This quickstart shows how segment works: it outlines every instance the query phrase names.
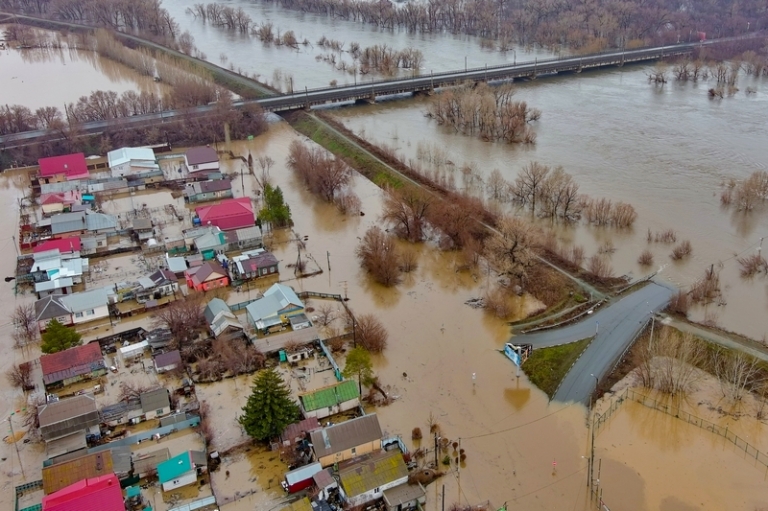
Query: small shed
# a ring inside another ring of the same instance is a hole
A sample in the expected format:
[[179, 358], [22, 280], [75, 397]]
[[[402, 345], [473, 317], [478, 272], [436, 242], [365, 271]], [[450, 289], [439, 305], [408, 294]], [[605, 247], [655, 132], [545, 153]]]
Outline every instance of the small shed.
[[387, 507], [387, 511], [404, 511], [418, 509], [420, 505], [424, 505], [426, 501], [426, 495], [425, 490], [421, 484], [417, 482], [416, 485], [404, 484], [388, 489], [383, 492], [384, 497], [384, 501]]
[[154, 360], [157, 374], [171, 371], [181, 366], [182, 362], [179, 350], [174, 350], [169, 352], [160, 354], [155, 356]]
[[289, 321], [293, 330], [298, 330], [311, 327], [312, 325], [308, 317], [303, 313], [301, 313], [296, 315], [289, 318]]
[[322, 467], [320, 463], [316, 462], [286, 473], [285, 478], [286, 488], [289, 493], [294, 493], [302, 490], [314, 484], [313, 476], [322, 471]]
[[130, 362], [142, 357], [144, 350], [149, 346], [149, 342], [146, 340], [120, 348], [120, 354], [124, 362]]

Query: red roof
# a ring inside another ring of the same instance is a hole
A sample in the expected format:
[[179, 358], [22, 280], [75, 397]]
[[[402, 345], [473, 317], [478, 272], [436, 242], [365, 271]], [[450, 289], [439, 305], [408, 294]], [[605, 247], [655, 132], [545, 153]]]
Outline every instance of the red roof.
[[40, 168], [40, 175], [43, 177], [50, 177], [61, 174], [64, 174], [68, 180], [81, 179], [89, 177], [86, 161], [83, 153], [77, 153], [68, 155], [44, 158], [38, 160]]
[[104, 367], [104, 359], [98, 342], [95, 342], [72, 348], [56, 353], [48, 355], [42, 355], [40, 358], [40, 363], [43, 374], [44, 382], [48, 384], [90, 372], [97, 369]]
[[125, 511], [122, 493], [118, 479], [115, 474], [110, 474], [93, 478], [82, 480], [44, 497], [42, 501], [42, 511]]
[[71, 237], [69, 238], [59, 239], [53, 240], [49, 240], [38, 245], [33, 248], [33, 252], [36, 253], [54, 249], [58, 249], [60, 253], [69, 253], [73, 251], [79, 252], [81, 248], [81, 241], [79, 237]]
[[231, 230], [254, 226], [254, 218], [253, 207], [248, 197], [225, 200], [218, 204], [210, 206], [203, 206], [196, 208], [196, 212], [203, 226], [210, 225], [218, 226], [221, 230]]

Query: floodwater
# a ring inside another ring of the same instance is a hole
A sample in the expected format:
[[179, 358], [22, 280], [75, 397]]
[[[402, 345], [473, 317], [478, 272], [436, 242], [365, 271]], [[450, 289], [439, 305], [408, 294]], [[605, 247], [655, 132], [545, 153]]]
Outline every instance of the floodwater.
[[[768, 296], [763, 278], [746, 281], [740, 278], [736, 254], [753, 254], [768, 231], [768, 211], [763, 207], [745, 215], [720, 207], [721, 184], [730, 178], [741, 179], [766, 168], [763, 136], [767, 126], [762, 113], [768, 105], [768, 80], [741, 77], [740, 88], [755, 87], [757, 94], [746, 95], [743, 91], [729, 99], [709, 101], [706, 90], [713, 84], [679, 84], [671, 82], [660, 88], [648, 83], [646, 76], [651, 67], [634, 67], [544, 79], [517, 84], [517, 98], [543, 111], [542, 119], [533, 125], [538, 138], [534, 146], [512, 146], [500, 143], [489, 143], [439, 126], [425, 117], [430, 98], [383, 101], [373, 105], [336, 109], [332, 112], [357, 135], [395, 150], [404, 161], [427, 166], [427, 162], [418, 159], [420, 148], [437, 148], [456, 166], [442, 166], [462, 187], [461, 165], [473, 164], [483, 179], [497, 168], [511, 182], [521, 168], [531, 161], [562, 167], [580, 183], [580, 191], [591, 196], [630, 202], [639, 214], [633, 229], [621, 230], [581, 226], [554, 226], [560, 241], [585, 246], [587, 258], [608, 242], [617, 249], [610, 258], [615, 274], [639, 277], [659, 269], [663, 278], [686, 290], [710, 265], [722, 263], [721, 278], [726, 306], [693, 309], [693, 319], [714, 319], [719, 326], [761, 340], [768, 329]], [[690, 240], [694, 251], [690, 259], [675, 263], [669, 256], [673, 245], [646, 242], [648, 228], [653, 232], [675, 229], [679, 241]], [[646, 247], [654, 253], [654, 265], [649, 270], [639, 266], [636, 259]]]
[[[62, 111], [65, 103], [76, 102], [79, 97], [88, 95], [96, 90], [113, 91], [119, 94], [129, 90], [142, 91], [165, 92], [164, 86], [158, 84], [150, 77], [143, 76], [126, 66], [105, 58], [92, 51], [69, 49], [65, 43], [63, 48], [6, 49], [0, 51], [0, 87], [3, 105], [21, 104], [33, 110], [47, 106], [56, 106]], [[0, 24], [0, 32], [4, 28]]]
[[[257, 26], [263, 23], [273, 23], [275, 35], [293, 30], [298, 41], [308, 40], [310, 44], [293, 49], [284, 46], [264, 45], [258, 38], [206, 24], [185, 11], [191, 4], [182, 0], [164, 0], [163, 5], [176, 20], [182, 31], [187, 30], [194, 36], [196, 47], [206, 54], [207, 60], [223, 67], [238, 69], [249, 76], [257, 75], [259, 80], [287, 92], [292, 83], [293, 90], [327, 86], [334, 79], [341, 85], [371, 80], [372, 74], [363, 77], [350, 74], [315, 58], [330, 52], [316, 45], [321, 36], [345, 42], [347, 50], [351, 42], [358, 42], [362, 48], [377, 45], [385, 45], [398, 51], [411, 47], [420, 50], [425, 57], [419, 73], [445, 71], [467, 67], [472, 68], [551, 57], [551, 52], [540, 48], [515, 48], [505, 53], [480, 47], [480, 38], [459, 35], [441, 34], [411, 34], [403, 30], [392, 31], [379, 29], [375, 26], [283, 9], [274, 2], [254, 2], [235, 0], [226, 4], [234, 8], [242, 7], [251, 17]], [[351, 65], [353, 61], [347, 54], [337, 55], [337, 65], [342, 59]], [[400, 76], [410, 76], [413, 70], [400, 70]]]

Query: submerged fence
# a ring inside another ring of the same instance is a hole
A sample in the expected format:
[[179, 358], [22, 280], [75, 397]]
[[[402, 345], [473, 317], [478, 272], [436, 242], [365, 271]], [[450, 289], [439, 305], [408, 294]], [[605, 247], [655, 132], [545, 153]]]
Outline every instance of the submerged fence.
[[751, 459], [766, 469], [766, 477], [768, 477], [768, 454], [762, 452], [739, 436], [729, 430], [728, 426], [722, 426], [696, 416], [680, 409], [680, 407], [674, 404], [660, 401], [633, 389], [628, 388], [618, 394], [605, 412], [594, 417], [592, 426], [596, 435], [605, 426], [610, 418], [621, 406], [627, 399], [645, 406], [665, 413], [695, 426], [723, 437], [732, 443], [743, 454], [745, 459]]

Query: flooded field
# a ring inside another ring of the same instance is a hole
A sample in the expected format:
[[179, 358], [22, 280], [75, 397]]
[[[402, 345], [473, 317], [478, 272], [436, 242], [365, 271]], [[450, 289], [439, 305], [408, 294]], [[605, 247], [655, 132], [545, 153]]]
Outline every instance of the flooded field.
[[[120, 94], [128, 90], [164, 92], [165, 88], [157, 84], [150, 77], [142, 76], [126, 66], [102, 57], [94, 52], [83, 50], [67, 49], [66, 45], [62, 48], [5, 49], [0, 51], [0, 88], [3, 92], [3, 104], [21, 104], [33, 110], [47, 106], [55, 106], [62, 110], [65, 103], [76, 102], [78, 98], [97, 90], [114, 91]], [[0, 24], [0, 34], [4, 28]]]

